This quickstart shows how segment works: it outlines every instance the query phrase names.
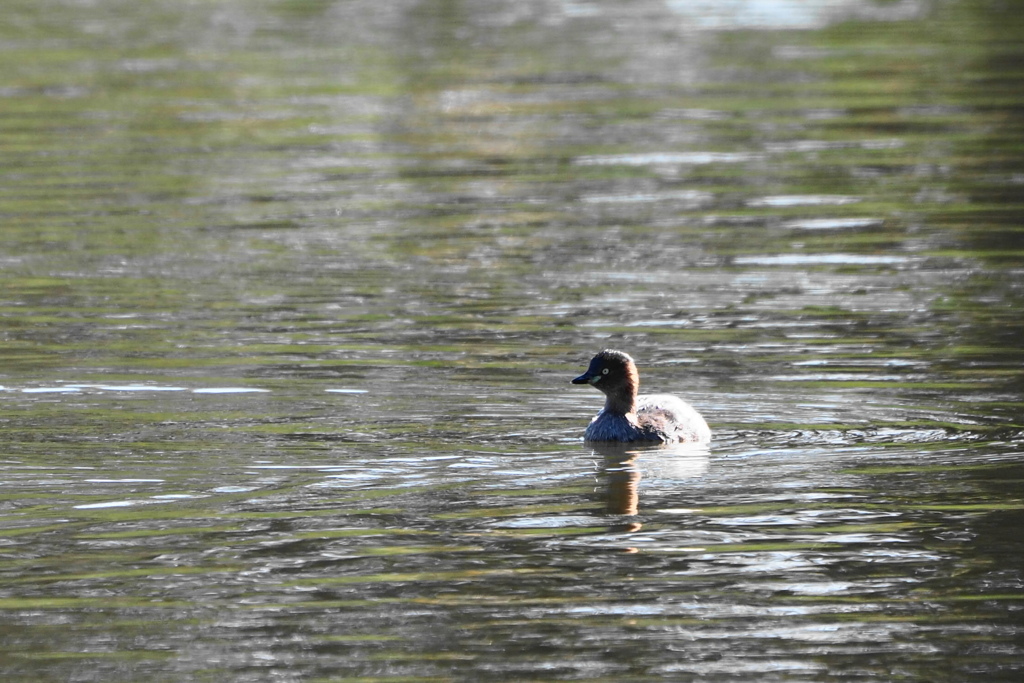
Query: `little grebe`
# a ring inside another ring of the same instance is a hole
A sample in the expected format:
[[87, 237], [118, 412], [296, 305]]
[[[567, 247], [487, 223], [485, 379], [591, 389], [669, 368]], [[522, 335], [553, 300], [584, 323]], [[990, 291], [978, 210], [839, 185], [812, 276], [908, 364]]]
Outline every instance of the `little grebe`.
[[703, 417], [690, 405], [676, 396], [665, 394], [638, 396], [639, 376], [635, 363], [627, 353], [611, 350], [603, 350], [594, 357], [585, 373], [571, 380], [572, 384], [589, 384], [606, 394], [605, 406], [590, 422], [584, 434], [585, 441], [641, 442], [670, 443], [682, 442], [707, 443], [711, 441], [711, 431]]

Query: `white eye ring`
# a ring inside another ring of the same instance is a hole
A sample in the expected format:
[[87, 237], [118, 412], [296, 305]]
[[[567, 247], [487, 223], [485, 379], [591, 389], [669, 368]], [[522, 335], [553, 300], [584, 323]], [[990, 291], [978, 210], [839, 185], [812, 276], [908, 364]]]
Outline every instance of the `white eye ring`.
[[603, 375], [607, 375], [609, 372], [609, 368], [605, 368], [601, 370], [602, 374]]

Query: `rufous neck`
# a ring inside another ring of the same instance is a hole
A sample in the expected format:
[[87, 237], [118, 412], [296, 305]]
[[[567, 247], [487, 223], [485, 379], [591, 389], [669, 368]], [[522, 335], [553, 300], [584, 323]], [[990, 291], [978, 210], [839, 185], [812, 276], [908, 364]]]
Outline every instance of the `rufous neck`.
[[604, 408], [606, 412], [624, 415], [628, 415], [635, 414], [637, 403], [637, 387], [631, 383], [612, 393], [606, 394], [606, 400]]

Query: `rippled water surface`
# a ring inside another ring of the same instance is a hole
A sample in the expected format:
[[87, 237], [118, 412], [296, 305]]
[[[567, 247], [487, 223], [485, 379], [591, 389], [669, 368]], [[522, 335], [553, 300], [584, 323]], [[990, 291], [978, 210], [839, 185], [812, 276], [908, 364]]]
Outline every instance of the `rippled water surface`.
[[[1024, 673], [1024, 383], [1021, 305], [1024, 301], [1024, 26], [1014, 4], [986, 0], [782, 2], [332, 1], [92, 2], [13, 0], [0, 27], [0, 631], [0, 672], [7, 681], [483, 681], [1018, 681]], [[568, 383], [602, 347], [625, 349], [638, 359], [645, 388], [682, 394], [704, 413], [716, 434], [710, 449], [592, 449], [580, 439], [601, 395]]]

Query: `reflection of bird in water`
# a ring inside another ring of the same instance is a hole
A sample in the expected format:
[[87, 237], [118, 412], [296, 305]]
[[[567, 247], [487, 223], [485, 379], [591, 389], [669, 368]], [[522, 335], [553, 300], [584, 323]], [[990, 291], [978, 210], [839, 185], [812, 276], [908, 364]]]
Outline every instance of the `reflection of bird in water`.
[[709, 449], [703, 444], [648, 445], [642, 446], [602, 442], [587, 444], [593, 451], [605, 458], [600, 470], [607, 478], [607, 510], [610, 514], [627, 515], [637, 515], [639, 510], [639, 485], [644, 472], [651, 477], [674, 480], [695, 478], [704, 475], [709, 465]]
[[612, 514], [631, 515], [637, 515], [639, 504], [639, 483], [641, 476], [636, 464], [637, 451], [623, 451], [616, 453], [605, 453], [605, 458], [603, 470], [608, 479], [607, 494], [607, 511]]
[[665, 394], [638, 396], [639, 376], [635, 363], [629, 355], [618, 351], [605, 350], [594, 356], [586, 372], [571, 381], [575, 384], [590, 384], [606, 394], [605, 406], [589, 424], [583, 437], [589, 442], [643, 442], [666, 443], [686, 442], [707, 443], [711, 441], [711, 432], [705, 420], [692, 406], [676, 396]]

